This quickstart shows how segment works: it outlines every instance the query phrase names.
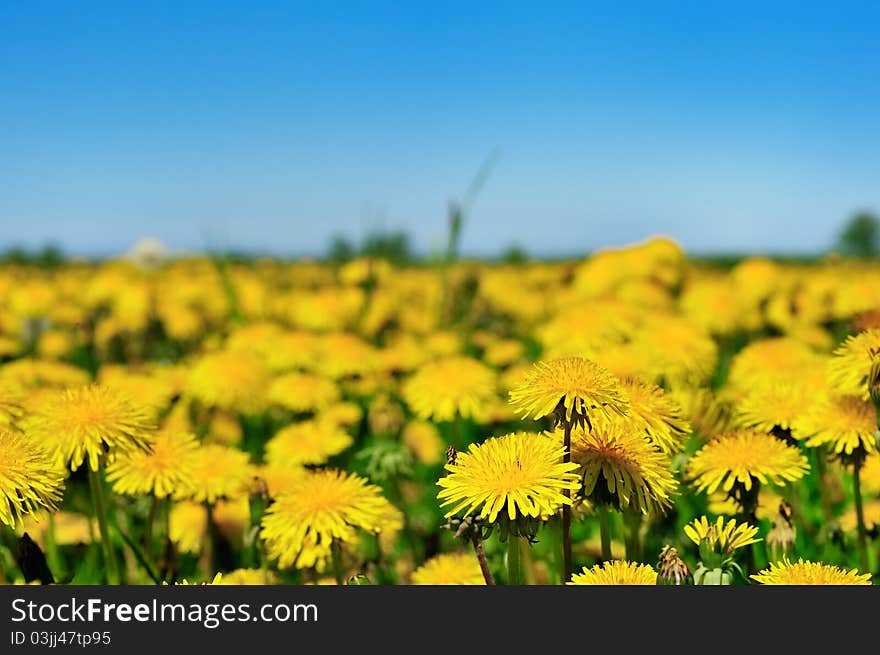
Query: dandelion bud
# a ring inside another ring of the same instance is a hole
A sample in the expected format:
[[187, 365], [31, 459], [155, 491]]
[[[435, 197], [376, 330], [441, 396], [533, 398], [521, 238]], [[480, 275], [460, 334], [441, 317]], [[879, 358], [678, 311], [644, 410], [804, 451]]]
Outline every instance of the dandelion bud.
[[661, 551], [658, 563], [658, 569], [657, 584], [675, 586], [689, 585], [693, 584], [693, 577], [687, 565], [679, 556], [676, 548], [672, 547], [666, 544]]

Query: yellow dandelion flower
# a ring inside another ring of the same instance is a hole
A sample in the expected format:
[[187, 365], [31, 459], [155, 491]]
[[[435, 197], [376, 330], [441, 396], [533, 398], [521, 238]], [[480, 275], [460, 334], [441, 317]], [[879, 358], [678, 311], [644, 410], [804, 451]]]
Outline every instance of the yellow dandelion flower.
[[758, 384], [748, 391], [737, 405], [736, 412], [736, 419], [742, 427], [752, 428], [769, 434], [776, 428], [791, 431], [814, 400], [814, 394], [793, 380], [786, 383], [776, 381], [764, 384]]
[[871, 573], [860, 574], [857, 569], [845, 570], [833, 565], [808, 561], [800, 559], [795, 564], [785, 558], [782, 563], [771, 563], [769, 568], [751, 576], [757, 583], [768, 585], [871, 585]]
[[323, 571], [331, 552], [331, 543], [335, 540], [346, 543], [356, 543], [359, 530], [376, 533], [380, 531], [388, 502], [382, 497], [380, 488], [357, 475], [331, 469], [312, 471], [297, 481], [268, 508], [261, 521], [261, 538], [265, 541], [268, 554], [282, 568], [293, 566], [297, 568], [315, 567]]
[[646, 353], [650, 359], [649, 371], [655, 381], [663, 379], [670, 383], [679, 382], [698, 384], [707, 381], [715, 367], [718, 355], [718, 347], [710, 333], [697, 324], [686, 319], [659, 313], [650, 319], [642, 328], [633, 342], [638, 348]]
[[268, 370], [260, 360], [247, 352], [228, 350], [208, 354], [201, 357], [194, 365], [190, 373], [187, 385], [188, 394], [205, 405], [244, 414], [260, 413], [267, 405], [267, 392], [270, 378]]
[[222, 578], [214, 584], [227, 585], [241, 585], [252, 586], [271, 585], [278, 584], [278, 576], [273, 572], [268, 570], [239, 568], [222, 574]]
[[682, 408], [664, 390], [655, 384], [631, 378], [621, 380], [621, 386], [629, 404], [629, 413], [625, 416], [614, 415], [607, 418], [600, 415], [595, 422], [599, 430], [609, 422], [618, 423], [621, 427], [634, 433], [643, 435], [660, 450], [666, 453], [673, 453], [681, 450], [686, 436], [691, 430], [687, 421], [682, 415]]
[[857, 396], [867, 400], [870, 396], [869, 386], [872, 367], [877, 366], [880, 361], [880, 328], [872, 328], [853, 336], [848, 337], [834, 352], [828, 367], [829, 382], [839, 394]]
[[[869, 532], [880, 527], [880, 499], [872, 499], [864, 503], [863, 508], [863, 517], [866, 528]], [[840, 528], [846, 532], [853, 532], [857, 530], [857, 512], [856, 507], [850, 507], [840, 518]], [[863, 469], [862, 474], [865, 474]]]
[[219, 532], [231, 543], [240, 543], [244, 532], [250, 524], [250, 505], [248, 497], [243, 494], [234, 499], [218, 501], [213, 510], [213, 520]]
[[866, 457], [861, 471], [862, 487], [864, 493], [870, 495], [880, 495], [880, 453], [876, 450]]
[[[186, 578], [174, 582], [174, 586], [194, 586], [217, 585], [222, 584], [223, 573], [219, 572], [214, 575], [211, 581], [197, 582], [191, 582]], [[167, 585], [167, 582], [163, 581], [163, 585]]]
[[243, 429], [239, 417], [236, 415], [227, 411], [212, 410], [207, 433], [204, 438], [206, 443], [219, 443], [234, 446], [241, 442], [243, 435]]
[[424, 464], [431, 465], [440, 463], [444, 457], [445, 444], [440, 435], [438, 430], [434, 424], [422, 421], [411, 421], [404, 428], [401, 439], [405, 446], [411, 450], [418, 461]]
[[525, 351], [525, 346], [521, 341], [510, 339], [505, 339], [493, 342], [487, 345], [484, 354], [485, 361], [494, 366], [508, 366], [521, 358]]
[[173, 493], [186, 494], [192, 491], [192, 471], [194, 464], [194, 457], [199, 445], [195, 437], [189, 433], [163, 430], [159, 432], [151, 442], [151, 451], [137, 451], [121, 455], [108, 465], [107, 477], [116, 493], [133, 496], [151, 494], [159, 498], [167, 497]]
[[162, 410], [168, 407], [174, 394], [174, 390], [169, 379], [146, 374], [132, 372], [120, 366], [105, 366], [99, 371], [98, 380], [101, 384], [126, 396], [144, 408], [151, 410], [151, 416], [156, 418]]
[[735, 355], [731, 363], [727, 381], [728, 385], [739, 391], [747, 391], [756, 384], [778, 381], [783, 384], [797, 378], [798, 374], [811, 369], [819, 371], [824, 374], [823, 360], [813, 352], [803, 343], [788, 337], [772, 337], [751, 342]]
[[268, 392], [269, 401], [273, 404], [297, 412], [313, 412], [324, 408], [339, 400], [340, 392], [336, 383], [331, 380], [307, 373], [292, 372], [281, 376], [272, 381]]
[[199, 447], [193, 455], [191, 474], [192, 484], [185, 488], [175, 490], [174, 497], [178, 499], [191, 497], [197, 501], [212, 504], [223, 498], [236, 498], [248, 492], [253, 476], [253, 471], [248, 454], [234, 448], [218, 444], [206, 444]]
[[797, 422], [795, 426], [797, 435], [806, 439], [806, 445], [811, 447], [828, 444], [833, 453], [850, 455], [861, 446], [867, 453], [876, 450], [877, 410], [872, 402], [863, 400], [856, 396], [831, 396], [815, 403], [809, 409]]
[[562, 494], [563, 490], [576, 491], [579, 487], [579, 480], [575, 472], [579, 466], [573, 462], [563, 463], [563, 445], [545, 436], [519, 432], [488, 439], [481, 444], [471, 444], [467, 452], [458, 453], [454, 462], [446, 464], [447, 475], [436, 483], [442, 488], [438, 494], [441, 508], [453, 506], [444, 516], [450, 517], [464, 509], [464, 515], [475, 513], [492, 523], [502, 510], [511, 521], [521, 516], [539, 518], [554, 514], [565, 504], [570, 505], [571, 500]]
[[693, 455], [687, 466], [687, 477], [695, 482], [697, 490], [711, 493], [720, 488], [726, 491], [731, 490], [735, 483], [740, 483], [749, 491], [755, 478], [762, 484], [782, 485], [801, 479], [809, 469], [806, 458], [798, 448], [788, 445], [780, 439], [752, 430], [740, 430], [720, 436], [705, 445]]
[[266, 463], [278, 466], [311, 465], [323, 464], [331, 457], [340, 453], [352, 445], [353, 439], [347, 432], [329, 422], [310, 420], [282, 427], [266, 444]]
[[21, 420], [24, 415], [24, 394], [20, 387], [12, 383], [0, 381], [0, 427], [11, 428], [15, 426]]
[[359, 423], [363, 416], [363, 410], [358, 404], [348, 401], [343, 401], [334, 404], [321, 411], [317, 416], [317, 420], [337, 425], [341, 427], [350, 427]]
[[207, 538], [207, 510], [202, 503], [187, 501], [174, 504], [169, 513], [169, 538], [181, 553], [199, 554]]
[[348, 376], [363, 375], [376, 369], [379, 363], [379, 358], [376, 350], [373, 346], [354, 334], [348, 333], [337, 333], [324, 336], [317, 342], [316, 371], [333, 379], [340, 379]]
[[627, 415], [628, 403], [617, 378], [591, 360], [577, 357], [568, 357], [537, 363], [522, 384], [510, 391], [510, 403], [526, 418], [531, 417], [536, 419], [560, 412], [564, 408], [565, 421], [581, 424], [590, 421], [589, 417], [592, 413]]
[[735, 425], [732, 405], [709, 389], [682, 385], [670, 390], [669, 395], [682, 407], [684, 415], [688, 420], [694, 432], [701, 436], [705, 441], [731, 430]]
[[684, 532], [693, 543], [699, 546], [705, 541], [709, 549], [722, 555], [729, 556], [742, 547], [758, 542], [761, 538], [756, 538], [759, 528], [745, 523], [738, 523], [734, 518], [725, 522], [724, 517], [720, 516], [711, 524], [705, 515], [684, 526]]
[[62, 497], [63, 477], [55, 465], [51, 455], [23, 434], [0, 428], [0, 523], [14, 527], [24, 516], [41, 508], [55, 509]]
[[[572, 433], [571, 458], [583, 471], [583, 492], [585, 497], [592, 498], [595, 502], [610, 503], [619, 508], [627, 508], [646, 514], [663, 513], [672, 504], [678, 485], [673, 473], [669, 456], [655, 448], [647, 438], [616, 425], [610, 425], [591, 431], [579, 429]], [[556, 435], [561, 438], [561, 431], [557, 430]]]
[[657, 573], [650, 565], [624, 561], [607, 561], [589, 568], [584, 567], [581, 573], [574, 574], [568, 585], [656, 585]]
[[112, 456], [116, 454], [149, 449], [149, 439], [154, 428], [146, 411], [116, 391], [100, 385], [91, 385], [47, 393], [36, 402], [25, 422], [25, 430], [35, 440], [45, 445], [58, 459], [62, 466], [75, 470], [87, 459], [90, 469], [96, 472], [107, 448]]
[[485, 581], [475, 555], [471, 553], [446, 553], [437, 555], [429, 559], [412, 573], [412, 584], [417, 585], [484, 585]]
[[95, 540], [100, 540], [99, 528], [96, 520], [84, 514], [64, 511], [56, 511], [50, 514], [48, 511], [42, 510], [28, 515], [15, 532], [20, 536], [27, 532], [41, 548], [46, 548], [46, 535], [51, 520], [53, 531], [53, 538], [57, 546], [66, 546], [88, 544]]
[[473, 358], [462, 356], [454, 356], [428, 363], [422, 367], [403, 383], [402, 391], [404, 398], [416, 415], [423, 420], [452, 421], [457, 415], [467, 418], [477, 415], [482, 405], [490, 401], [495, 394], [496, 380], [493, 371]]
[[270, 497], [274, 498], [282, 494], [286, 491], [300, 478], [307, 473], [307, 468], [298, 465], [288, 466], [267, 464], [257, 467], [254, 473], [255, 481], [260, 480], [265, 486]]
[[0, 379], [22, 388], [48, 387], [61, 388], [68, 388], [88, 385], [90, 380], [88, 372], [70, 364], [53, 360], [38, 360], [23, 358], [8, 363], [0, 368]]

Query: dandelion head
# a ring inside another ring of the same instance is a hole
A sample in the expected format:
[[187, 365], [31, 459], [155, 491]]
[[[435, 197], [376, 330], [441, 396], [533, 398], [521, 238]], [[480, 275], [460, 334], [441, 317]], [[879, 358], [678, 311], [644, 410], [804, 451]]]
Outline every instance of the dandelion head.
[[265, 542], [268, 554], [282, 568], [293, 566], [298, 569], [314, 567], [323, 571], [331, 553], [331, 545], [334, 541], [355, 545], [360, 531], [379, 533], [385, 523], [388, 501], [382, 496], [380, 488], [357, 475], [332, 469], [323, 469], [310, 472], [295, 481], [271, 504], [262, 518], [260, 535]]
[[633, 562], [613, 560], [597, 564], [590, 568], [584, 567], [581, 573], [574, 574], [568, 585], [657, 585], [657, 573], [651, 565]]
[[471, 553], [444, 553], [431, 558], [412, 573], [412, 584], [417, 585], [484, 585], [485, 581], [476, 557]]
[[871, 573], [859, 573], [857, 569], [846, 570], [834, 565], [808, 561], [800, 559], [794, 564], [786, 558], [780, 563], [771, 563], [769, 567], [751, 576], [757, 583], [768, 585], [870, 585]]
[[449, 421], [458, 416], [466, 418], [473, 417], [479, 414], [481, 408], [493, 398], [496, 390], [496, 380], [493, 371], [475, 359], [464, 356], [451, 356], [425, 364], [404, 382], [402, 389], [404, 398], [414, 413], [422, 420]]
[[22, 433], [0, 428], [0, 523], [13, 527], [22, 520], [23, 516], [44, 508], [54, 510], [61, 499], [63, 487], [63, 477], [49, 453], [43, 449]]
[[97, 471], [106, 452], [112, 455], [150, 449], [150, 440], [154, 427], [146, 410], [115, 390], [99, 385], [91, 385], [46, 393], [34, 404], [24, 426], [33, 439], [46, 445], [64, 466], [74, 471], [86, 461], [91, 469]]
[[810, 470], [806, 458], [798, 448], [772, 436], [752, 430], [739, 430], [719, 436], [699, 449], [689, 461], [686, 470], [687, 477], [694, 482], [698, 491], [704, 491], [710, 494], [719, 488], [728, 492], [739, 482], [748, 492], [756, 479], [762, 484], [782, 485], [799, 480]]
[[479, 445], [471, 444], [466, 452], [458, 453], [445, 467], [448, 474], [439, 480], [441, 508], [449, 508], [445, 515], [449, 518], [463, 511], [465, 516], [474, 514], [493, 523], [500, 515], [512, 522], [519, 518], [541, 519], [555, 513], [565, 504], [571, 505], [571, 501], [563, 492], [574, 492], [580, 487], [576, 472], [578, 464], [562, 462], [564, 451], [562, 443], [542, 435], [520, 432], [488, 439]]
[[669, 455], [659, 450], [644, 436], [614, 424], [601, 429], [597, 428], [592, 431], [580, 429], [573, 432], [571, 443], [571, 458], [583, 471], [583, 495], [594, 502], [645, 514], [663, 514], [672, 504], [678, 485], [672, 471], [672, 464]]
[[580, 425], [588, 424], [591, 414], [608, 414], [626, 415], [629, 409], [625, 394], [617, 378], [591, 360], [578, 357], [567, 357], [536, 363], [521, 383], [510, 391], [510, 402], [523, 417], [538, 419], [551, 414], [570, 423]]
[[199, 446], [195, 437], [191, 433], [169, 430], [160, 430], [151, 441], [149, 451], [134, 451], [122, 454], [109, 464], [107, 471], [108, 480], [113, 483], [113, 489], [116, 493], [135, 496], [151, 494], [162, 499], [174, 493], [186, 493], [192, 489], [192, 471], [194, 464], [194, 456]]

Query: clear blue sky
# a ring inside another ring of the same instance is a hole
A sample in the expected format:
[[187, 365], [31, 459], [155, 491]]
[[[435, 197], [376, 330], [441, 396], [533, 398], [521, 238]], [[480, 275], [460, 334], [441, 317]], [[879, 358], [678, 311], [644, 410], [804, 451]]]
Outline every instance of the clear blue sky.
[[157, 236], [174, 250], [225, 247], [280, 253], [321, 253], [337, 231], [358, 239], [374, 227], [409, 229], [417, 248], [426, 252], [443, 239], [447, 203], [462, 194], [483, 160], [497, 147], [500, 156], [471, 213], [463, 235], [464, 252], [494, 254], [515, 241], [537, 254], [568, 254], [668, 233], [691, 251], [816, 251], [831, 245], [842, 221], [857, 208], [880, 209], [880, 4], [874, 2], [792, 3], [620, 2], [534, 3], [341, 3], [334, 8], [296, 2], [63, 2], [0, 0], [0, 247], [56, 242], [70, 253], [103, 254], [124, 251], [141, 236]]

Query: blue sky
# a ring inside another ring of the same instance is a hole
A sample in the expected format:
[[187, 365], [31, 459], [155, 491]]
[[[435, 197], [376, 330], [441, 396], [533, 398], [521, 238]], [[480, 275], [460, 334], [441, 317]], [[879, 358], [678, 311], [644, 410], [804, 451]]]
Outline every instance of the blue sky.
[[461, 196], [486, 156], [497, 150], [498, 160], [470, 213], [461, 242], [466, 253], [496, 254], [513, 242], [536, 254], [572, 254], [667, 233], [692, 251], [810, 252], [829, 247], [845, 217], [861, 207], [880, 211], [880, 41], [876, 37], [878, 3], [657, 3], [340, 3], [336, 8], [293, 2], [57, 2], [0, 0], [0, 248], [56, 242], [69, 252], [90, 255], [125, 251], [141, 236], [157, 236], [174, 250], [226, 247], [282, 254], [322, 253], [335, 232], [359, 239], [373, 228], [406, 229], [422, 252], [440, 246], [448, 201]]

